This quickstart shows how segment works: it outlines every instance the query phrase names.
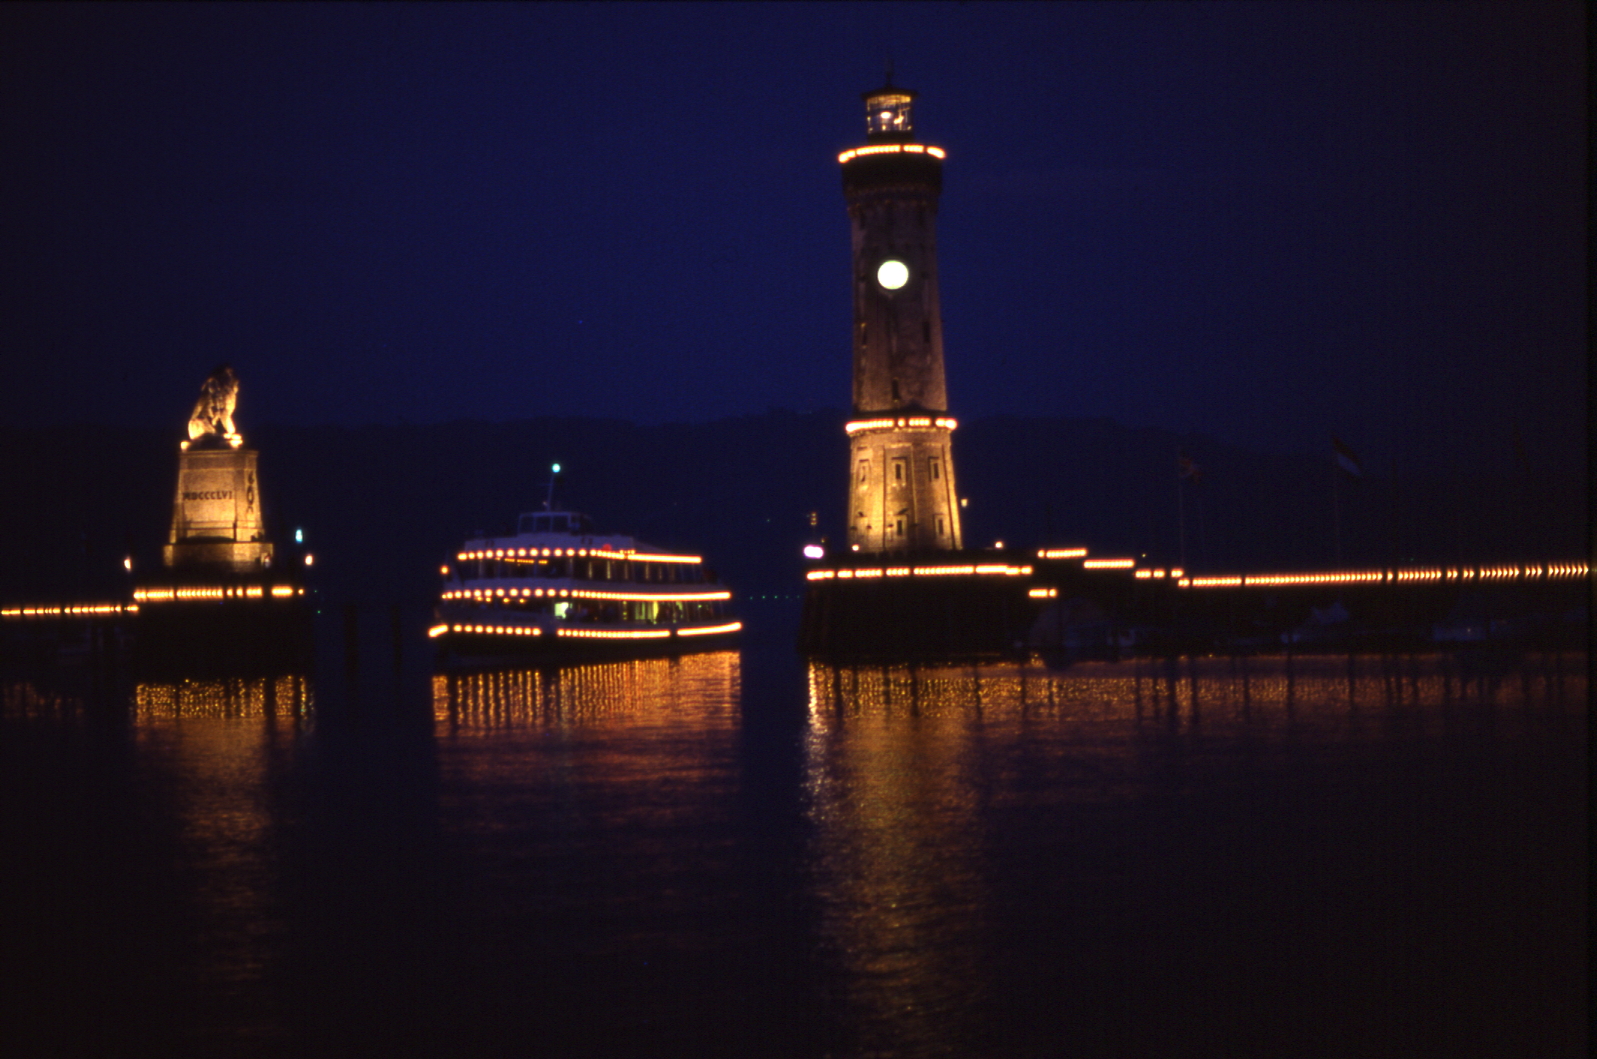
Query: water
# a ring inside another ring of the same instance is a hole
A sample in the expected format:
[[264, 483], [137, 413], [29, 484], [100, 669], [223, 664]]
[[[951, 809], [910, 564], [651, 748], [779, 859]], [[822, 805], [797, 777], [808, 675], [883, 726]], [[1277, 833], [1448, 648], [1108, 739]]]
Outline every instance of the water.
[[0, 829], [5, 911], [0, 1012], [6, 1054], [216, 1056], [480, 1055], [615, 1056], [1584, 1056], [1587, 667], [1573, 655], [1206, 659], [1112, 664], [830, 668], [806, 665], [783, 646], [560, 670], [434, 676], [417, 655], [394, 667], [379, 614], [352, 671], [335, 654], [318, 677], [100, 687], [67, 677], [0, 682]]

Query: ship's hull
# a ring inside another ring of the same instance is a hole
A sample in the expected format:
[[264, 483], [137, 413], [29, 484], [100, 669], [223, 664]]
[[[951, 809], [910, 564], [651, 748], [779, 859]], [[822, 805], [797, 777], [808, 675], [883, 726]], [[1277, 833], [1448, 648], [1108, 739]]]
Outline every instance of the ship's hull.
[[506, 614], [502, 609], [439, 608], [429, 632], [440, 662], [446, 665], [489, 665], [501, 660], [605, 658], [612, 659], [719, 650], [737, 644], [742, 624], [736, 620], [668, 625], [633, 623], [598, 624], [560, 621], [546, 616], [524, 617]]

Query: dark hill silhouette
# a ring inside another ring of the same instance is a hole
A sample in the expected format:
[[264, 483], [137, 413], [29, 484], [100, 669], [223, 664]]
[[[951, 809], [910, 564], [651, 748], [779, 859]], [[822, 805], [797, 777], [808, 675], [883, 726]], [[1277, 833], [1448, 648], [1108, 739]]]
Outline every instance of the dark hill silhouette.
[[[841, 412], [771, 412], [708, 423], [643, 426], [603, 419], [547, 418], [508, 423], [243, 428], [260, 455], [263, 496], [274, 538], [286, 554], [297, 526], [317, 559], [315, 576], [330, 599], [421, 602], [435, 591], [438, 565], [473, 531], [507, 532], [518, 512], [541, 507], [552, 461], [563, 464], [555, 503], [590, 513], [601, 527], [703, 554], [743, 594], [798, 592], [801, 547], [810, 538], [809, 513], [834, 541], [840, 536], [847, 445]], [[1203, 468], [1204, 480], [1183, 495], [1186, 564], [1190, 569], [1324, 567], [1334, 562], [1330, 456], [1259, 454], [1160, 430], [1128, 428], [1105, 420], [997, 418], [963, 424], [954, 441], [968, 545], [1084, 544], [1099, 554], [1135, 555], [1165, 566], [1181, 561], [1175, 456], [1183, 450]], [[120, 559], [131, 551], [141, 570], [157, 564], [168, 523], [176, 466], [176, 433], [146, 429], [81, 426], [0, 431], [0, 600], [115, 594], [126, 582]], [[1451, 562], [1580, 555], [1584, 550], [1584, 468], [1534, 480], [1528, 474], [1392, 480], [1379, 474], [1339, 482], [1343, 563]]]

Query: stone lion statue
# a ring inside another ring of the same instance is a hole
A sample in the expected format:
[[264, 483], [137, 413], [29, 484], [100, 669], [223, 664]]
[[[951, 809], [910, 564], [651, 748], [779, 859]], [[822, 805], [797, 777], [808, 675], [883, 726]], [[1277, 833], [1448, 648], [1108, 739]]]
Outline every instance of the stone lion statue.
[[200, 395], [192, 413], [188, 427], [189, 439], [193, 441], [209, 434], [227, 436], [236, 434], [233, 418], [239, 385], [237, 376], [231, 366], [223, 365], [211, 373], [202, 385]]

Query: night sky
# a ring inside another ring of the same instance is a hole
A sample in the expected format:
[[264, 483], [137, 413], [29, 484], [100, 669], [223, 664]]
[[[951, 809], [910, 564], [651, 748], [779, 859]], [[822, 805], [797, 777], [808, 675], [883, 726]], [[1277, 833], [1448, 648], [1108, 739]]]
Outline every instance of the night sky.
[[1375, 466], [1510, 467], [1518, 450], [1555, 474], [1584, 473], [1586, 406], [1586, 57], [1584, 7], [1574, 3], [1130, 3], [1092, 5], [0, 5], [0, 337], [0, 424], [169, 424], [178, 437], [202, 377], [224, 360], [243, 378], [239, 424], [412, 423], [566, 415], [667, 422], [846, 407], [849, 397], [849, 244], [836, 153], [864, 140], [859, 92], [879, 85], [890, 54], [899, 84], [917, 89], [916, 133], [948, 151], [939, 235], [950, 401], [957, 416], [1062, 415], [1189, 431], [1266, 450], [1326, 452], [1333, 432]]

